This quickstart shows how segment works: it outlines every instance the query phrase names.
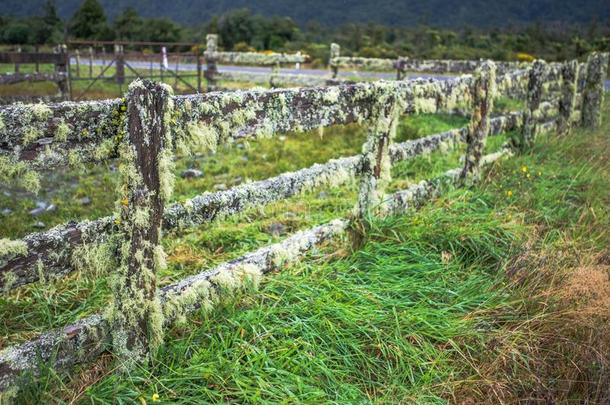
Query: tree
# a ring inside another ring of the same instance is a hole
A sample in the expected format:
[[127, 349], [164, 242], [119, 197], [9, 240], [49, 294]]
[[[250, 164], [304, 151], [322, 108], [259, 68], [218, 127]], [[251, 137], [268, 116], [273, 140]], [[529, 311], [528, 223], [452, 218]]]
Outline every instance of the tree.
[[248, 44], [262, 47], [264, 44], [254, 44], [253, 41], [260, 29], [259, 25], [260, 19], [255, 17], [248, 9], [236, 9], [222, 15], [217, 22], [217, 32], [224, 47], [228, 49], [232, 49], [236, 43], [244, 42]]
[[3, 42], [10, 44], [25, 44], [29, 42], [29, 27], [24, 23], [19, 21], [15, 21], [8, 24], [4, 29], [3, 38], [2, 37]]
[[114, 23], [114, 27], [116, 39], [133, 41], [142, 39], [141, 36], [143, 21], [135, 9], [131, 7], [127, 7], [116, 19]]
[[47, 0], [43, 7], [43, 15], [41, 18], [37, 17], [33, 17], [31, 24], [31, 28], [32, 42], [36, 44], [41, 44], [46, 43], [55, 44], [61, 42], [63, 34], [63, 23], [58, 14], [54, 0]]
[[171, 20], [164, 18], [151, 18], [144, 21], [142, 28], [142, 39], [149, 41], [164, 42], [177, 42], [181, 40], [182, 34], [182, 28]]
[[107, 24], [106, 16], [102, 7], [98, 0], [85, 0], [73, 16], [70, 23], [70, 34], [76, 38], [85, 39], [107, 39], [112, 36], [112, 34]]

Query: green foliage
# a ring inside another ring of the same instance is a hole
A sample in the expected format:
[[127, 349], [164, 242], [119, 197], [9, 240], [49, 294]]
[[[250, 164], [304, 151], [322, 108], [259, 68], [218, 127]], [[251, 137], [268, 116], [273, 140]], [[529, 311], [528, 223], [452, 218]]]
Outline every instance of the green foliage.
[[241, 43], [246, 44], [260, 50], [271, 49], [277, 49], [283, 47], [287, 42], [295, 40], [299, 34], [299, 29], [292, 19], [285, 17], [274, 17], [266, 18], [260, 15], [254, 15], [247, 9], [236, 9], [213, 19], [209, 26], [208, 30], [217, 32], [220, 37], [221, 45], [230, 50], [236, 50], [235, 46]]
[[112, 33], [108, 27], [105, 12], [98, 0], [84, 0], [80, 7], [71, 18], [69, 26], [69, 31], [71, 35], [79, 39], [111, 39]]

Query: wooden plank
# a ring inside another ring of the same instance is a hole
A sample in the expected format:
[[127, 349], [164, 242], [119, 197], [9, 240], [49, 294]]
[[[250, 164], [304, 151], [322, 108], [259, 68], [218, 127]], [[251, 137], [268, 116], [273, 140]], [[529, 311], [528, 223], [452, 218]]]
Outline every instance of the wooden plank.
[[162, 165], [164, 150], [167, 146], [169, 130], [165, 117], [171, 114], [170, 91], [164, 84], [137, 80], [130, 85], [127, 97], [128, 131], [128, 142], [121, 147], [120, 162], [132, 175], [122, 177], [122, 194], [119, 198], [121, 208], [119, 230], [120, 240], [120, 262], [111, 284], [113, 295], [111, 310], [113, 342], [113, 351], [121, 360], [122, 368], [128, 369], [137, 364], [147, 362], [161, 340], [160, 309], [157, 296], [156, 277], [160, 264], [158, 259], [160, 247], [162, 217], [166, 195], [163, 177], [170, 175]]
[[63, 62], [63, 57], [61, 54], [53, 53], [46, 53], [24, 52], [0, 52], [0, 63], [7, 64], [12, 64], [16, 63], [23, 64], [58, 64]]
[[21, 82], [37, 82], [48, 81], [57, 82], [61, 81], [66, 80], [66, 76], [64, 74], [56, 73], [8, 73], [4, 74], [0, 74], [0, 85], [6, 85], [13, 84]]
[[[258, 91], [239, 91], [228, 93], [211, 93], [175, 97], [176, 107], [173, 130], [176, 139], [186, 141], [202, 134], [197, 128], [207, 127], [206, 132], [215, 137], [217, 143], [231, 142], [243, 138], [269, 137], [278, 132], [299, 131], [340, 124], [366, 121], [369, 117], [374, 96], [382, 86], [388, 91], [396, 91], [399, 97], [405, 98], [405, 113], [422, 112], [452, 112], [459, 104], [467, 105], [471, 97], [470, 91], [471, 77], [464, 77], [459, 79], [448, 81], [420, 80], [408, 82], [370, 82], [328, 87]], [[34, 169], [50, 168], [64, 164], [75, 154], [83, 162], [98, 162], [117, 156], [112, 146], [120, 143], [124, 119], [124, 105], [121, 99], [74, 103], [68, 102], [43, 106], [14, 105], [0, 108], [0, 118], [5, 125], [0, 131], [0, 154], [24, 161], [29, 161]], [[104, 148], [109, 153], [100, 153], [99, 147]], [[63, 132], [61, 139], [57, 139], [57, 132]]]

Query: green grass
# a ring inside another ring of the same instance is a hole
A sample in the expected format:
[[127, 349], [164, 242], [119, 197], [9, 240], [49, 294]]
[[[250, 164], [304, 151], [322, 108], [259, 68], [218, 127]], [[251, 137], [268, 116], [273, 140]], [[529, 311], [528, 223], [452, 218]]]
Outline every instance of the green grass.
[[[497, 306], [503, 294], [493, 288], [496, 278], [492, 275], [510, 251], [518, 227], [502, 225], [502, 218], [494, 217], [489, 207], [456, 194], [461, 199], [448, 214], [442, 206], [431, 207], [422, 215], [380, 221], [366, 246], [350, 257], [339, 260], [325, 258], [328, 249], [290, 270], [273, 276], [260, 292], [226, 304], [220, 310], [195, 317], [195, 324], [173, 330], [167, 345], [157, 357], [153, 368], [136, 372], [126, 379], [116, 376], [107, 378], [86, 393], [90, 400], [103, 402], [113, 397], [135, 400], [141, 395], [148, 399], [156, 392], [168, 403], [185, 403], [215, 401], [260, 402], [361, 402], [369, 400], [393, 402], [397, 399], [427, 401], [440, 400], [436, 387], [461, 370], [454, 360], [457, 350], [451, 347], [453, 339], [475, 338], [479, 329], [487, 327], [478, 320], [464, 318], [470, 311]], [[443, 253], [452, 255], [452, 259], [444, 263]], [[456, 244], [454, 235], [460, 235], [462, 240]], [[464, 233], [466, 226], [473, 231]]]
[[[609, 247], [610, 164], [607, 158], [610, 102], [605, 104], [605, 126], [596, 132], [578, 130], [568, 138], [558, 139], [552, 134], [541, 137], [533, 151], [495, 164], [477, 188], [452, 191], [415, 213], [375, 221], [365, 244], [354, 253], [343, 239], [328, 244], [297, 265], [266, 278], [260, 290], [232, 298], [210, 313], [201, 313], [171, 330], [151, 366], [124, 376], [114, 375], [107, 359], [62, 379], [48, 374], [18, 399], [25, 403], [70, 401], [100, 403], [151, 401], [154, 393], [165, 403], [221, 402], [440, 403], [457, 400], [511, 402], [526, 398], [601, 399], [573, 384], [563, 393], [564, 370], [578, 370], [579, 375], [570, 378], [602, 387], [608, 375], [602, 360], [577, 357], [575, 347], [594, 347], [590, 352], [608, 353], [600, 341], [584, 343], [561, 334], [568, 322], [559, 298], [550, 298], [546, 288], [567, 277], [574, 266], [591, 263]], [[171, 265], [162, 275], [162, 285], [277, 239], [264, 231], [271, 222], [283, 222], [290, 233], [347, 213], [355, 201], [353, 185], [320, 196], [317, 192], [249, 212], [237, 218], [164, 238]], [[178, 162], [180, 168], [196, 164], [208, 175], [197, 181], [179, 180], [176, 199], [186, 198], [239, 175], [262, 178], [336, 156], [357, 153], [365, 133], [354, 126], [327, 131], [322, 140], [311, 140], [315, 134], [291, 135], [284, 141], [261, 141], [245, 151], [234, 149]], [[4, 343], [20, 341], [48, 327], [58, 326], [103, 306], [108, 296], [105, 280], [80, 275], [46, 286], [34, 285], [2, 298], [0, 310]], [[437, 154], [398, 164], [393, 189], [459, 165], [459, 151], [443, 156]], [[463, 125], [463, 118], [422, 116], [408, 118], [400, 126], [399, 141]], [[19, 219], [6, 228], [16, 236], [27, 231], [25, 212], [15, 212]], [[490, 138], [487, 149], [495, 150], [505, 137]], [[598, 320], [585, 330], [592, 332], [606, 323]], [[105, 205], [95, 206], [100, 212], [111, 209], [111, 197]], [[74, 191], [57, 195], [58, 202]], [[91, 185], [99, 175], [91, 174]]]

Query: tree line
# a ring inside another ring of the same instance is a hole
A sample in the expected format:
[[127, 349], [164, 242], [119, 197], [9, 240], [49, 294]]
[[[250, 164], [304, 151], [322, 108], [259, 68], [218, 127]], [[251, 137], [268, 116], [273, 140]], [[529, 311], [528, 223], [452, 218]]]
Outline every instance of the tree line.
[[593, 22], [587, 26], [537, 23], [525, 26], [490, 29], [467, 27], [457, 30], [438, 28], [422, 24], [410, 27], [395, 27], [378, 24], [351, 23], [332, 27], [313, 21], [301, 27], [289, 17], [259, 15], [245, 9], [235, 9], [214, 17], [198, 26], [183, 26], [167, 18], [148, 18], [140, 16], [134, 8], [126, 7], [111, 22], [98, 0], [84, 0], [72, 16], [64, 21], [59, 17], [54, 0], [47, 0], [40, 15], [23, 18], [0, 17], [0, 41], [7, 44], [57, 44], [68, 39], [173, 42], [181, 41], [204, 43], [206, 33], [218, 33], [221, 47], [227, 50], [246, 51], [251, 50], [304, 51], [311, 55], [314, 63], [324, 64], [328, 56], [328, 43], [333, 42], [341, 43], [343, 55], [392, 58], [400, 55], [421, 58], [448, 58], [457, 59], [490, 58], [498, 60], [509, 60], [538, 57], [553, 60], [580, 57], [594, 50], [610, 51], [610, 25]]

